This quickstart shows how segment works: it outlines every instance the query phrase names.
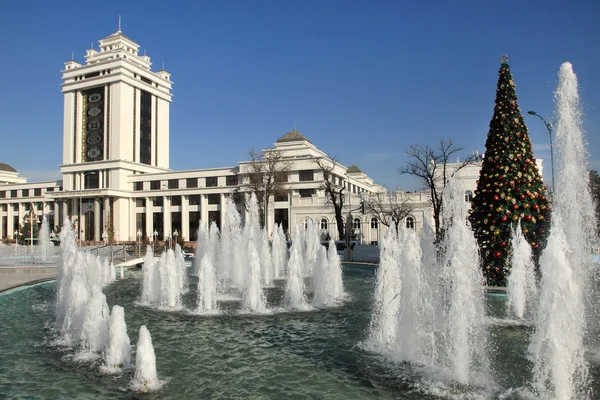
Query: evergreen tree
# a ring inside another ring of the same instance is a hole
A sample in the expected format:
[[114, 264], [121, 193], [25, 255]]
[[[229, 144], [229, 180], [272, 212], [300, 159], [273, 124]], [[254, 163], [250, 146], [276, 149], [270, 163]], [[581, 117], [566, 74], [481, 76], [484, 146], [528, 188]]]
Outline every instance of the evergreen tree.
[[506, 286], [506, 277], [510, 274], [511, 240], [511, 227], [517, 224], [520, 218], [523, 233], [532, 248], [535, 266], [538, 265], [539, 255], [544, 248], [549, 234], [551, 204], [537, 167], [527, 129], [519, 108], [507, 56], [502, 56], [494, 112], [486, 142], [485, 153], [475, 195], [473, 199], [470, 220], [481, 251], [483, 273], [489, 285]]

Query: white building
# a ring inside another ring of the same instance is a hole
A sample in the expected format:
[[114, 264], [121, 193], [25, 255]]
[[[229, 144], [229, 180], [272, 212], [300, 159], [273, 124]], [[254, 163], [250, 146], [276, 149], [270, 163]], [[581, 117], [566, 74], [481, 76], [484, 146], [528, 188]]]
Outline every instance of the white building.
[[[164, 240], [175, 232], [186, 241], [195, 240], [199, 221], [215, 221], [219, 226], [225, 214], [227, 197], [241, 188], [249, 162], [241, 162], [234, 166], [184, 171], [169, 170], [169, 112], [172, 83], [168, 71], [151, 71], [150, 57], [138, 54], [139, 45], [119, 31], [99, 41], [99, 50], [87, 50], [84, 65], [70, 59], [62, 72], [64, 101], [63, 157], [60, 169], [63, 179], [58, 181], [29, 183], [7, 164], [0, 163], [0, 238], [12, 239], [23, 220], [32, 210], [39, 216], [46, 215], [56, 230], [67, 216], [77, 223], [81, 240], [100, 242], [105, 232], [112, 232], [115, 241], [137, 241], [140, 237], [152, 240]], [[321, 186], [323, 177], [315, 163], [314, 158], [328, 158], [298, 131], [292, 130], [278, 139], [273, 147], [294, 165], [287, 179], [288, 195], [269, 198], [268, 224], [281, 223], [286, 229], [311, 219], [333, 237], [337, 237], [333, 208], [328, 205]], [[347, 167], [337, 164], [333, 172], [352, 194], [345, 204], [345, 211], [358, 208], [363, 195], [386, 192], [356, 166]], [[383, 226], [371, 215], [364, 215], [354, 211], [354, 227], [364, 243], [378, 242]], [[414, 208], [405, 223], [419, 230], [425, 218], [432, 224], [430, 205], [425, 192], [408, 194]], [[473, 193], [480, 165], [474, 165], [460, 171], [465, 183], [465, 191]]]

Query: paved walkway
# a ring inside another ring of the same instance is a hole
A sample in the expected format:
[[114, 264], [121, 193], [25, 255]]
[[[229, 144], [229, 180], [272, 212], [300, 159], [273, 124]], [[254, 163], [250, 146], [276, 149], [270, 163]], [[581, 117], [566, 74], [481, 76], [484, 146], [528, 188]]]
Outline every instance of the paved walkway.
[[56, 266], [30, 266], [32, 267], [22, 266], [15, 267], [7, 266], [2, 266], [0, 269], [0, 292], [2, 292], [17, 287], [42, 281], [51, 280], [56, 278]]

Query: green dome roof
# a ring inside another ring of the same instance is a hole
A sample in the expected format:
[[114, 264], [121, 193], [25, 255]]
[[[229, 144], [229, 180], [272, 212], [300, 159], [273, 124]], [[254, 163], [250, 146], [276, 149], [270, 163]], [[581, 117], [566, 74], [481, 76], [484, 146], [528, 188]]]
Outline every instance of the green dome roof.
[[14, 168], [9, 165], [5, 163], [0, 162], [0, 171], [17, 172]]
[[363, 171], [354, 164], [353, 164], [348, 167], [346, 172], [349, 173], [363, 173]]
[[293, 130], [288, 132], [277, 140], [276, 142], [279, 143], [283, 142], [302, 141], [306, 141], [311, 142], [307, 139], [299, 132], [294, 128]]

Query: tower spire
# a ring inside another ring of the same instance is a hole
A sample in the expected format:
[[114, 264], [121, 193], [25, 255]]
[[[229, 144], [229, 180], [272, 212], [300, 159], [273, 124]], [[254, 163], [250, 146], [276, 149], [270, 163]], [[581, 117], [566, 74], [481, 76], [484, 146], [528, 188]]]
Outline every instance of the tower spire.
[[118, 18], [118, 32], [121, 33], [121, 15], [119, 15]]

